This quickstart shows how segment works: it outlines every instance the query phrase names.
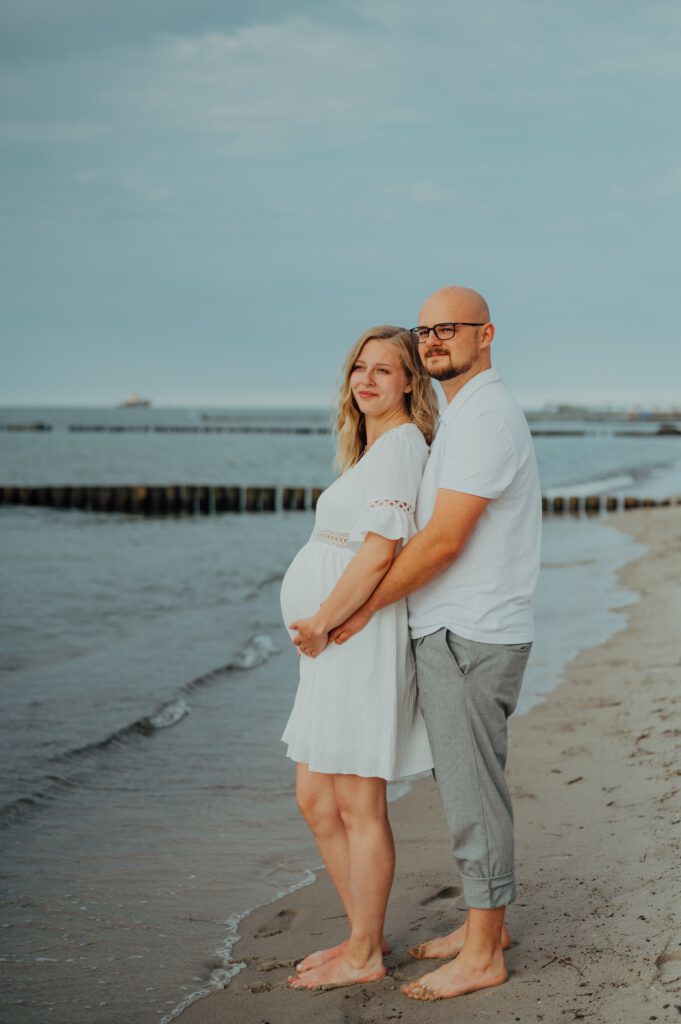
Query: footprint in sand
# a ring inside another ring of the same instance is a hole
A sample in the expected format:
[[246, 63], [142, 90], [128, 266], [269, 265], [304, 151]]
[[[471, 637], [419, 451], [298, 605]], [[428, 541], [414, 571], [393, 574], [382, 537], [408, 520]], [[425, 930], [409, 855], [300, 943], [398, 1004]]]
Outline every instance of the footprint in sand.
[[670, 950], [671, 941], [665, 949], [657, 958], [655, 962], [658, 972], [656, 980], [668, 991], [673, 992], [681, 992], [681, 950]]
[[272, 986], [266, 982], [257, 982], [244, 985], [244, 989], [251, 992], [251, 994], [259, 994], [263, 992], [268, 992], [272, 990]]
[[268, 972], [282, 968], [294, 968], [297, 961], [294, 959], [287, 959], [281, 960], [278, 959], [274, 960], [268, 960], [260, 963], [257, 969], [261, 972]]
[[290, 928], [297, 915], [296, 911], [287, 909], [283, 909], [276, 914], [274, 918], [260, 926], [255, 933], [255, 938], [262, 938], [275, 936], [281, 934]]
[[450, 886], [442, 889], [433, 895], [428, 897], [421, 901], [421, 905], [425, 906], [440, 900], [445, 900], [454, 899], [461, 895], [462, 891], [460, 887]]

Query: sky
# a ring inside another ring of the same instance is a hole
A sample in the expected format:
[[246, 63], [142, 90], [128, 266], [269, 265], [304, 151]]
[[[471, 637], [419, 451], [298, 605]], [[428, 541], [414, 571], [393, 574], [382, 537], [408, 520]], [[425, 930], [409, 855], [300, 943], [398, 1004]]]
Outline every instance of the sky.
[[108, 406], [136, 390], [160, 405], [329, 405], [345, 353], [364, 329], [379, 323], [415, 326], [423, 298], [446, 283], [468, 284], [487, 296], [497, 330], [492, 360], [526, 408], [559, 402], [654, 405], [681, 404], [679, 212], [681, 207], [680, 84], [681, 7], [673, 0], [461, 0], [300, 2], [200, 0], [2, 0], [0, 21], [0, 404]]

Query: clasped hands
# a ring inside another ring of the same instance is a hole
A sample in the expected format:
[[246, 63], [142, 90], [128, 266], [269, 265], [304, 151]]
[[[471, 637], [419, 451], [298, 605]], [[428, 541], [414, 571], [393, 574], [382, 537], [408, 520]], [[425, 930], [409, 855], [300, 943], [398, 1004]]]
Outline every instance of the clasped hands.
[[297, 635], [292, 638], [292, 643], [297, 647], [299, 656], [303, 654], [309, 657], [315, 658], [331, 643], [342, 644], [364, 628], [374, 613], [369, 607], [367, 602], [358, 609], [342, 623], [330, 629], [322, 610], [309, 617], [297, 620], [290, 624], [289, 628], [297, 631]]

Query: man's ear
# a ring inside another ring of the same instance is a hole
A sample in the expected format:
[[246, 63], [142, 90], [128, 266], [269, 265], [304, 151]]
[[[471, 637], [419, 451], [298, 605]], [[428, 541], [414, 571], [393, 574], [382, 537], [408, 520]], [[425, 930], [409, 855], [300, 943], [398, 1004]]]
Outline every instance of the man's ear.
[[480, 346], [482, 350], [488, 349], [491, 345], [495, 335], [495, 329], [493, 324], [488, 322], [484, 326], [483, 333]]

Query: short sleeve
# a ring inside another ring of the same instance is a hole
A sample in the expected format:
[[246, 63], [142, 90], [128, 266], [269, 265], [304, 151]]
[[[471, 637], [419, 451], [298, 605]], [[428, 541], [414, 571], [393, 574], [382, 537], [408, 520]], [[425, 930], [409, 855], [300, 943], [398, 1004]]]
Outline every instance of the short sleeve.
[[360, 513], [353, 526], [347, 544], [357, 551], [370, 531], [390, 539], [406, 542], [415, 532], [414, 515], [416, 500], [428, 453], [428, 449], [422, 437], [405, 436], [400, 429], [385, 435], [367, 455], [364, 469], [369, 482], [364, 488], [364, 502]]
[[437, 486], [490, 499], [498, 498], [512, 481], [516, 474], [518, 466], [517, 451], [507, 427], [499, 416], [492, 414], [483, 414], [463, 422], [452, 422], [451, 435], [447, 437]]

